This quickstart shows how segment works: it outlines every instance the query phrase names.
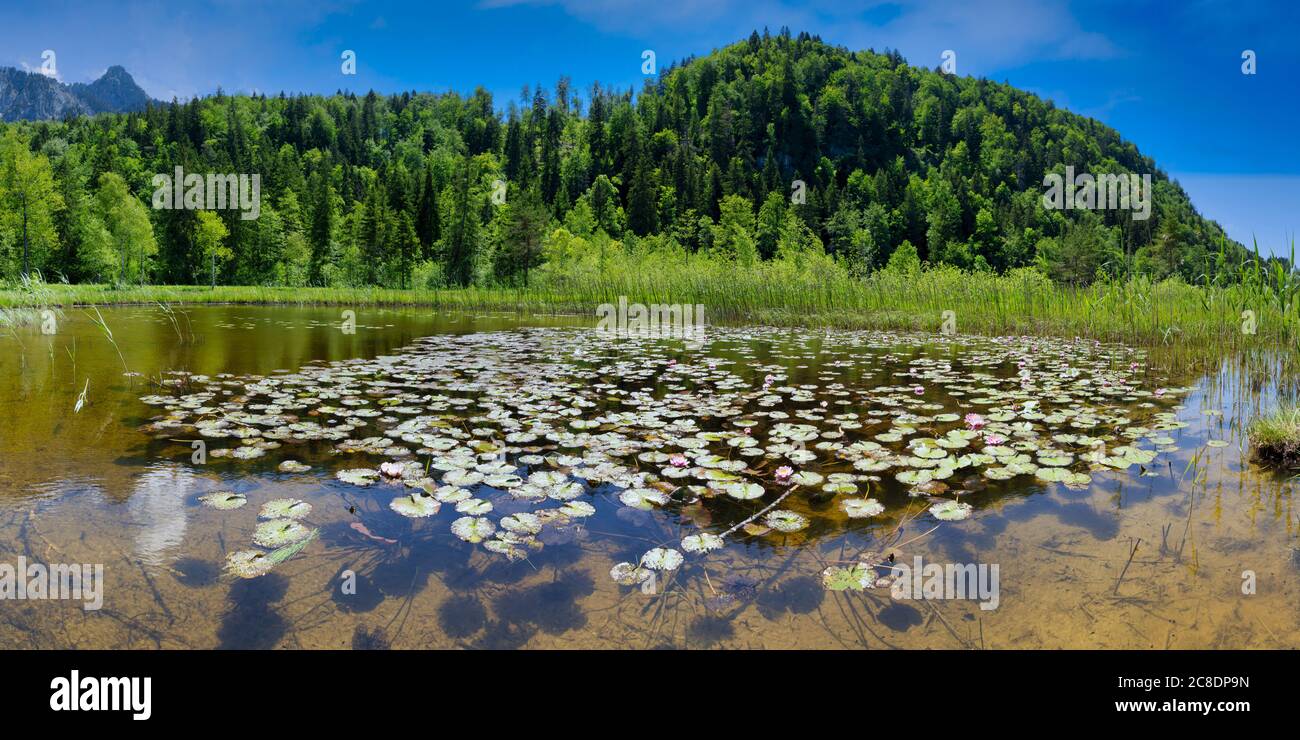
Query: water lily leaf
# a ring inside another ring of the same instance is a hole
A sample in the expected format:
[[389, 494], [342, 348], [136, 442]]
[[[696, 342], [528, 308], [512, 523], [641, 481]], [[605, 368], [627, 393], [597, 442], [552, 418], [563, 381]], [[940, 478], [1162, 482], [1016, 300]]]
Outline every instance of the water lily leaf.
[[783, 532], [793, 532], [801, 530], [808, 526], [808, 520], [800, 514], [791, 511], [778, 509], [768, 513], [764, 520], [770, 528]]
[[841, 501], [840, 506], [849, 518], [867, 518], [879, 515], [884, 512], [885, 508], [880, 502], [873, 498], [849, 498]]
[[198, 500], [208, 507], [220, 510], [230, 510], [237, 509], [243, 506], [247, 503], [247, 499], [245, 495], [228, 491], [220, 491], [200, 496]]
[[380, 480], [381, 476], [377, 470], [362, 468], [339, 471], [336, 474], [336, 478], [341, 481], [359, 486], [368, 486]]
[[390, 508], [397, 513], [410, 518], [424, 518], [432, 516], [438, 513], [441, 505], [439, 501], [432, 496], [414, 493], [396, 498], [390, 502]]
[[271, 500], [263, 505], [259, 513], [259, 519], [301, 519], [307, 516], [312, 510], [311, 504], [297, 499], [289, 498]]
[[764, 495], [765, 489], [760, 484], [752, 483], [737, 482], [728, 484], [724, 487], [724, 491], [733, 498], [740, 500], [750, 500], [760, 498]]
[[966, 519], [971, 515], [972, 509], [971, 505], [964, 502], [945, 500], [930, 507], [929, 511], [936, 518], [942, 521], [958, 521]]
[[825, 569], [822, 573], [822, 581], [825, 588], [834, 591], [860, 591], [873, 586], [875, 579], [875, 572], [873, 568], [859, 563], [848, 567], [832, 566]]
[[620, 501], [627, 506], [644, 510], [651, 510], [660, 505], [666, 504], [669, 500], [668, 495], [661, 491], [648, 488], [632, 488], [622, 492], [619, 497]]
[[652, 570], [627, 562], [620, 562], [611, 568], [610, 575], [613, 580], [620, 585], [627, 586], [634, 586], [651, 578], [653, 574]]
[[683, 561], [683, 555], [678, 551], [671, 548], [654, 548], [643, 554], [640, 560], [641, 566], [655, 570], [671, 571], [679, 567]]
[[465, 516], [454, 521], [451, 526], [452, 533], [462, 540], [473, 543], [478, 543], [491, 536], [496, 530], [495, 525], [488, 519], [483, 517]]
[[709, 533], [701, 533], [696, 535], [690, 535], [684, 538], [681, 542], [682, 549], [689, 553], [702, 553], [711, 551], [722, 547], [725, 541], [719, 536]]
[[261, 522], [254, 531], [253, 539], [254, 543], [264, 547], [277, 548], [300, 541], [310, 535], [312, 530], [296, 520], [292, 519], [282, 518]]

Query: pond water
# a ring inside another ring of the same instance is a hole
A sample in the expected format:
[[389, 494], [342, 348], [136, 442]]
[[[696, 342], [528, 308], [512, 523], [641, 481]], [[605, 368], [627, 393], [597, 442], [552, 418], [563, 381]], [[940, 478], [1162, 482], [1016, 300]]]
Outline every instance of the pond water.
[[[352, 331], [337, 308], [214, 306], [171, 310], [156, 306], [65, 311], [50, 335], [35, 327], [6, 329], [0, 347], [0, 562], [104, 564], [103, 607], [88, 611], [79, 600], [0, 600], [0, 648], [826, 647], [1107, 648], [1295, 647], [1300, 644], [1300, 564], [1293, 480], [1252, 464], [1241, 430], [1253, 411], [1278, 393], [1278, 377], [1233, 357], [1209, 374], [1172, 374], [1143, 352], [1087, 341], [712, 326], [699, 341], [612, 336], [595, 331], [595, 318], [436, 313], [430, 310], [358, 309]], [[955, 594], [915, 565], [973, 566], [985, 591]]]

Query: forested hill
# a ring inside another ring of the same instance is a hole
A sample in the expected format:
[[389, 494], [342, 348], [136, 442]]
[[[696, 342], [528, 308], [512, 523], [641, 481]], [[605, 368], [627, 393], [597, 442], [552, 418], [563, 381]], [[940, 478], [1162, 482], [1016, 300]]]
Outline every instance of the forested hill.
[[[51, 280], [172, 283], [217, 282], [290, 285], [511, 283], [525, 278], [561, 227], [595, 249], [617, 239], [626, 248], [683, 247], [741, 261], [770, 258], [788, 249], [822, 248], [862, 271], [884, 265], [900, 246], [924, 260], [997, 271], [1035, 263], [1057, 279], [1078, 282], [1137, 272], [1199, 281], [1245, 253], [1214, 224], [1198, 215], [1184, 192], [1116, 131], [1004, 84], [908, 66], [899, 55], [847, 51], [804, 34], [765, 33], [666, 69], [636, 93], [599, 87], [578, 91], [564, 78], [552, 87], [524, 88], [518, 100], [495, 101], [489, 93], [249, 97], [224, 95], [150, 107], [144, 112], [3, 125], [0, 147], [0, 278], [23, 272], [22, 202], [27, 204], [28, 263]], [[1124, 210], [1047, 210], [1042, 203], [1044, 173], [1062, 172], [1067, 164], [1077, 172], [1152, 174], [1155, 204], [1145, 221]], [[187, 172], [260, 174], [261, 204], [256, 220], [240, 212], [154, 209], [154, 175]]]

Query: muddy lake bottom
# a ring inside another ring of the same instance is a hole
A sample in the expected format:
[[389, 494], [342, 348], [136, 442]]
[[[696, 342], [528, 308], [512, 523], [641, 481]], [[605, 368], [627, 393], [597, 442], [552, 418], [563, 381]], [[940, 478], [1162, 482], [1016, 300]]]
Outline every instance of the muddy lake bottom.
[[[81, 600], [0, 599], [0, 648], [1293, 648], [1300, 645], [1300, 560], [1293, 480], [1252, 463], [1243, 430], [1253, 412], [1279, 395], [1278, 378], [1247, 373], [1229, 357], [1215, 374], [1163, 375], [1144, 351], [1080, 341], [710, 326], [702, 341], [603, 336], [592, 319], [364, 309], [345, 332], [340, 308], [204, 306], [168, 312], [154, 306], [101, 309], [111, 342], [92, 311], [66, 310], [51, 335], [29, 326], [0, 334], [0, 562], [103, 564], [102, 608], [86, 611]], [[996, 609], [974, 598], [898, 598], [892, 580], [918, 557], [923, 563], [997, 566]]]

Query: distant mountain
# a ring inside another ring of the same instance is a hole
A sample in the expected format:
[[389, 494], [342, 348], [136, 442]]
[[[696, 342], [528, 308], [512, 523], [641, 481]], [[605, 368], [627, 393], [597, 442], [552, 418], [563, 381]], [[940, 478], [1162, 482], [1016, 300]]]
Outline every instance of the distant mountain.
[[99, 113], [120, 113], [144, 110], [150, 99], [122, 66], [111, 66], [98, 80], [91, 83], [77, 83], [66, 85], [48, 76], [11, 68], [0, 68], [0, 121], [61, 119], [69, 115], [87, 115]]

